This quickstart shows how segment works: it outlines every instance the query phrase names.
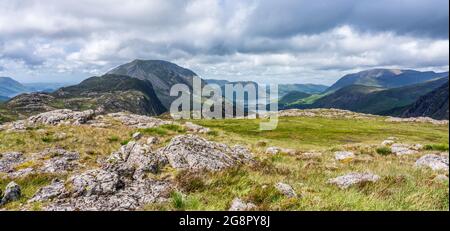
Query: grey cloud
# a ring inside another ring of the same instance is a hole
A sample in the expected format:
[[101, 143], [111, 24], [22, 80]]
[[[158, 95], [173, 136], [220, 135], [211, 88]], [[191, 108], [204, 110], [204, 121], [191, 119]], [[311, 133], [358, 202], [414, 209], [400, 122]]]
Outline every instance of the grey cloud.
[[305, 0], [282, 0], [280, 1], [262, 1], [253, 14], [247, 27], [248, 32], [259, 36], [276, 37], [283, 37], [292, 36], [298, 34], [311, 34], [323, 32], [342, 25], [352, 25], [362, 30], [375, 31], [392, 31], [396, 33], [401, 34], [442, 38], [448, 38], [449, 30], [449, 0], [379, 0], [375, 1], [371, 0], [317, 0], [313, 1]]
[[[22, 73], [27, 73], [28, 69], [39, 67], [39, 72], [30, 72], [48, 76], [68, 76], [82, 78], [101, 73], [115, 66], [134, 59], [164, 59], [189, 67], [206, 77], [258, 78], [276, 82], [273, 78], [294, 80], [297, 75], [316, 81], [319, 76], [333, 75], [350, 70], [383, 66], [422, 68], [448, 67], [448, 33], [448, 0], [255, 0], [249, 1], [227, 0], [173, 0], [124, 1], [114, 0], [87, 0], [71, 1], [49, 0], [1, 0], [0, 5], [0, 63], [9, 71], [24, 64]], [[22, 64], [14, 65], [15, 60]]]

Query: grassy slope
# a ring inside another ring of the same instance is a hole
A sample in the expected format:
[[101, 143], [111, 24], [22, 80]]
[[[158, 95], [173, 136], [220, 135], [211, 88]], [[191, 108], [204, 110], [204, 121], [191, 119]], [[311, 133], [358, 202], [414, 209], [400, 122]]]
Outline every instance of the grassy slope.
[[[281, 119], [278, 128], [273, 131], [258, 131], [259, 120], [203, 120], [194, 122], [212, 128], [214, 132], [204, 135], [209, 139], [231, 144], [243, 144], [251, 148], [260, 163], [253, 167], [247, 166], [216, 173], [195, 173], [177, 172], [167, 167], [158, 177], [174, 178], [185, 197], [178, 193], [174, 193], [172, 199], [167, 203], [147, 205], [145, 209], [150, 210], [226, 210], [232, 199], [236, 196], [253, 202], [263, 210], [448, 210], [448, 183], [439, 183], [432, 180], [436, 173], [412, 167], [414, 162], [420, 155], [406, 156], [402, 158], [394, 156], [381, 156], [374, 151], [376, 145], [389, 136], [397, 136], [403, 143], [443, 144], [448, 147], [448, 127], [428, 124], [396, 124], [384, 122], [380, 119], [362, 120], [286, 117]], [[47, 147], [61, 146], [69, 150], [78, 150], [82, 156], [82, 163], [88, 166], [94, 166], [98, 158], [106, 156], [120, 147], [120, 143], [129, 139], [136, 130], [124, 127], [116, 123], [113, 127], [106, 129], [91, 128], [86, 126], [62, 127], [43, 127], [45, 134], [37, 129], [19, 133], [0, 132], [0, 152], [11, 151], [35, 152]], [[351, 171], [370, 171], [381, 176], [382, 180], [376, 183], [341, 190], [325, 183], [330, 178], [350, 172]], [[300, 151], [319, 151], [324, 154], [318, 159], [303, 159], [299, 156], [278, 155], [272, 156], [264, 154], [265, 147], [272, 145], [296, 149]], [[18, 180], [26, 195], [20, 202], [24, 202], [40, 187], [51, 181], [50, 176], [34, 176]], [[183, 129], [173, 125], [160, 128], [141, 130], [146, 136], [155, 135], [162, 139], [161, 147], [169, 141], [173, 135], [186, 133]], [[280, 181], [290, 184], [301, 197], [289, 199], [279, 195], [272, 185]], [[333, 154], [337, 150], [353, 150], [357, 155], [357, 161], [349, 163], [334, 163]], [[68, 137], [63, 140], [51, 139], [59, 132], [66, 132]], [[9, 209], [18, 209], [19, 202], [7, 204]], [[4, 188], [9, 181], [3, 178], [0, 182], [0, 188]], [[268, 146], [262, 147], [257, 144], [261, 140], [265, 140]], [[364, 161], [365, 157], [372, 157], [372, 162]], [[370, 144], [375, 144], [375, 147], [366, 147]]]
[[[368, 147], [364, 144], [378, 144], [388, 136], [396, 136], [406, 143], [418, 143], [429, 144], [442, 143], [448, 147], [448, 127], [423, 124], [390, 124], [380, 120], [358, 121], [343, 119], [305, 118], [281, 118], [278, 130], [258, 132], [258, 121], [244, 120], [194, 121], [197, 123], [214, 129], [220, 135], [209, 138], [230, 144], [250, 144], [252, 149], [259, 157], [263, 164], [253, 168], [248, 167], [217, 173], [210, 173], [208, 177], [183, 173], [184, 180], [181, 185], [185, 185], [186, 200], [176, 200], [171, 204], [161, 207], [149, 206], [150, 209], [222, 210], [227, 208], [232, 198], [238, 196], [256, 203], [260, 209], [281, 210], [448, 210], [448, 183], [437, 183], [432, 180], [435, 175], [432, 171], [415, 169], [411, 166], [420, 155], [401, 158], [376, 154], [375, 147]], [[372, 185], [366, 185], [342, 191], [325, 183], [329, 179], [353, 171], [371, 171], [383, 177], [381, 181]], [[270, 156], [263, 154], [265, 147], [258, 147], [257, 142], [261, 140], [267, 141], [269, 146], [273, 145], [294, 148], [301, 151], [319, 150], [324, 154], [321, 158], [313, 160], [303, 160], [297, 156], [280, 155]], [[280, 180], [292, 185], [301, 198], [293, 199], [282, 198], [271, 186]], [[354, 150], [360, 161], [345, 164], [339, 163], [334, 166], [333, 153], [337, 150]], [[363, 161], [368, 156], [374, 160], [370, 162]]]

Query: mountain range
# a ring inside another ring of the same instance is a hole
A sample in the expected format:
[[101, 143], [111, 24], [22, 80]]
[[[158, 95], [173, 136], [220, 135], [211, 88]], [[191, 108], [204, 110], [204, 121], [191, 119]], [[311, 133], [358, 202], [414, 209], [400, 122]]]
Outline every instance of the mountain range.
[[332, 92], [342, 88], [346, 86], [353, 85], [360, 85], [377, 87], [384, 88], [396, 88], [405, 86], [424, 82], [448, 76], [448, 72], [440, 73], [433, 72], [431, 71], [423, 72], [412, 70], [384, 69], [373, 69], [351, 74], [345, 75], [334, 84], [325, 91], [328, 92]]
[[23, 93], [38, 92], [52, 92], [64, 86], [68, 85], [68, 83], [43, 83], [45, 82], [39, 83], [21, 83], [9, 77], [0, 77], [0, 102], [5, 101], [15, 96]]
[[[30, 86], [26, 86], [10, 78], [1, 78], [0, 93], [0, 100], [6, 100], [12, 98], [0, 106], [2, 113], [7, 111], [17, 115], [28, 114], [59, 108], [66, 108], [78, 110], [102, 108], [106, 111], [111, 112], [126, 110], [137, 114], [156, 115], [166, 112], [175, 98], [169, 95], [171, 86], [180, 83], [192, 88], [193, 77], [198, 77], [196, 73], [190, 70], [169, 62], [160, 60], [135, 60], [112, 69], [103, 76], [91, 77], [76, 85], [60, 88], [55, 91], [16, 95], [23, 92], [36, 92]], [[279, 108], [283, 109], [292, 108], [338, 108], [367, 113], [385, 115], [409, 116], [414, 115], [429, 116], [439, 119], [448, 118], [448, 100], [445, 104], [444, 95], [448, 93], [448, 73], [423, 72], [411, 70], [375, 69], [352, 74], [345, 75], [330, 87], [324, 85], [306, 84], [279, 84]], [[259, 86], [256, 82], [248, 81], [231, 82], [226, 80], [204, 79], [201, 84], [214, 83], [223, 88], [225, 84], [252, 84]], [[41, 83], [38, 89], [45, 89], [46, 85]]]

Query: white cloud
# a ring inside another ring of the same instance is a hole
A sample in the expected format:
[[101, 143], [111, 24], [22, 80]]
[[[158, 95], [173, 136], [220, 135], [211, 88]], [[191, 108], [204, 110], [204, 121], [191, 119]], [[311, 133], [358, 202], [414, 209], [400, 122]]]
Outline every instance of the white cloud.
[[[256, 80], [262, 82], [304, 82], [331, 83], [337, 78], [346, 73], [368, 68], [381, 67], [411, 68], [429, 70], [448, 70], [449, 54], [448, 30], [445, 38], [445, 31], [426, 31], [430, 24], [436, 23], [435, 28], [448, 27], [448, 21], [442, 25], [443, 12], [441, 6], [442, 0], [433, 0], [426, 4], [417, 0], [411, 2], [408, 7], [409, 12], [400, 14], [403, 18], [390, 27], [384, 24], [401, 5], [396, 1], [387, 8], [387, 2], [376, 3], [365, 1], [346, 0], [327, 8], [308, 1], [268, 1], [176, 0], [172, 1], [160, 0], [137, 1], [101, 0], [60, 1], [56, 0], [2, 0], [0, 7], [0, 75], [9, 75], [24, 81], [73, 81], [100, 74], [119, 64], [135, 59], [164, 59], [192, 69], [205, 78], [227, 78], [233, 80]], [[425, 13], [436, 16], [414, 28], [410, 28], [414, 17], [421, 18]], [[372, 15], [377, 13], [381, 16], [370, 20], [361, 15]], [[334, 12], [323, 18], [326, 10]], [[352, 3], [356, 12], [348, 11]], [[416, 31], [422, 31], [423, 35], [419, 35]]]

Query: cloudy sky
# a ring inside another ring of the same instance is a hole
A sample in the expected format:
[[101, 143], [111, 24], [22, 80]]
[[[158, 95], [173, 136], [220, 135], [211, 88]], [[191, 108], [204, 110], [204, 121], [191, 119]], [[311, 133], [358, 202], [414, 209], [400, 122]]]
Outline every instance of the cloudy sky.
[[0, 0], [0, 76], [9, 76], [24, 82], [75, 82], [94, 75], [99, 75], [120, 64], [136, 59], [160, 59], [170, 61], [191, 69], [203, 78], [238, 80], [252, 80], [264, 83], [317, 83], [330, 84], [344, 74], [376, 67], [405, 68], [440, 71], [447, 71], [449, 67], [449, 0], [443, 0], [227, 0], [94, 0]]

